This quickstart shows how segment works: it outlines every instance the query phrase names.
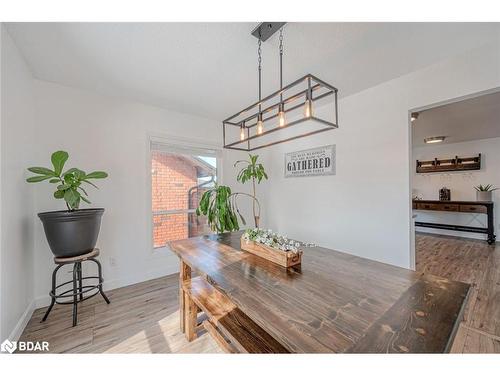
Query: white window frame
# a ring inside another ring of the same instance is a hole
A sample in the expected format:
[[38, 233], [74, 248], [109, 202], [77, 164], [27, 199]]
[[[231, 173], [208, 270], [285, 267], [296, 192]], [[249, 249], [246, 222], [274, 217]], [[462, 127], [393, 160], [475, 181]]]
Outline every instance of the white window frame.
[[[185, 149], [215, 151], [217, 170], [216, 174], [218, 183], [221, 183], [223, 177], [222, 168], [223, 163], [222, 156], [222, 147], [218, 144], [205, 142], [201, 140], [172, 136], [153, 134], [148, 134], [147, 141], [147, 155], [146, 159], [147, 173], [147, 198], [149, 203], [146, 205], [148, 212], [146, 216], [148, 219], [147, 227], [148, 225], [149, 241], [148, 245], [151, 256], [162, 257], [173, 255], [166, 245], [162, 247], [154, 248], [154, 232], [153, 219], [152, 194], [152, 175], [151, 160], [152, 144], [157, 143], [167, 148], [171, 147], [174, 153], [176, 148], [185, 148]], [[168, 210], [170, 214], [174, 213], [173, 210]], [[184, 212], [187, 210], [178, 210]]]

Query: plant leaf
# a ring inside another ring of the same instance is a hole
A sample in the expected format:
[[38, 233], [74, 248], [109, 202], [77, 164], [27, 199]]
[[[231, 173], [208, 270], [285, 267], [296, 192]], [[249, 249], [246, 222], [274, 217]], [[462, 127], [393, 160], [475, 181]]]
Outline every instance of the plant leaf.
[[108, 177], [108, 175], [106, 172], [102, 171], [95, 171], [85, 175], [85, 179], [102, 179]]
[[93, 183], [87, 180], [83, 179], [82, 182], [84, 182], [90, 185], [91, 185], [97, 189], [98, 189], [98, 186], [97, 186]]
[[[84, 189], [80, 186], [78, 186], [78, 190], [79, 188], [87, 197], [88, 195], [88, 194], [85, 189]], [[82, 198], [83, 200], [83, 195]]]
[[79, 196], [76, 202], [73, 207], [74, 210], [79, 208], [81, 196]]
[[71, 209], [75, 209], [78, 208], [80, 198], [80, 194], [74, 189], [67, 189], [64, 194], [64, 198], [67, 203], [70, 207]]
[[54, 176], [54, 171], [44, 167], [31, 167], [27, 170], [33, 173], [39, 174], [43, 175]]
[[65, 163], [68, 160], [69, 156], [67, 152], [63, 151], [57, 151], [53, 153], [51, 157], [51, 161], [54, 167], [54, 175], [59, 177], [61, 173]]
[[78, 168], [71, 168], [69, 169], [60, 176], [63, 177], [69, 174], [71, 174], [78, 170]]
[[80, 196], [81, 200], [82, 200], [88, 204], [92, 204], [91, 203], [88, 199], [81, 195]]
[[66, 184], [61, 184], [63, 185], [58, 185], [57, 188], [59, 190], [64, 191], [69, 189], [73, 186]]
[[46, 180], [52, 177], [53, 176], [47, 175], [41, 175], [39, 176], [35, 176], [27, 178], [26, 181], [30, 183], [39, 182]]
[[78, 180], [82, 180], [85, 179], [86, 173], [82, 170], [76, 168], [72, 173]]
[[53, 195], [54, 195], [54, 198], [59, 199], [63, 199], [64, 197], [64, 191], [60, 190], [56, 190]]
[[51, 183], [59, 183], [60, 181], [60, 179], [56, 178], [54, 178], [48, 181]]
[[208, 223], [211, 229], [212, 230], [221, 233], [227, 231], [233, 231], [239, 228], [236, 214], [235, 214], [230, 200], [234, 198], [231, 195], [231, 190], [229, 187], [216, 185], [214, 188], [204, 192], [196, 211], [198, 215], [203, 215], [207, 216]]

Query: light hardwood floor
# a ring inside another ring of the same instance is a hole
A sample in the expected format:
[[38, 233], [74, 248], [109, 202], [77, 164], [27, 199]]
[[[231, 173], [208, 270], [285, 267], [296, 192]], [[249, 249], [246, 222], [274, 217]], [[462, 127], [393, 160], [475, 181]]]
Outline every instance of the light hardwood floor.
[[[46, 308], [36, 310], [23, 333], [21, 340], [49, 341], [51, 353], [218, 353], [222, 351], [206, 332], [189, 344], [179, 330], [178, 303], [178, 275], [166, 277], [106, 292], [112, 303], [107, 306], [100, 296], [83, 302], [79, 309], [79, 322], [77, 327], [71, 327], [71, 306], [56, 305], [46, 322], [40, 323]], [[416, 239], [417, 259], [417, 271], [441, 276], [473, 284], [473, 288], [465, 314], [465, 320], [459, 327], [452, 351], [469, 353], [500, 352], [500, 245], [489, 246], [483, 241], [460, 239], [451, 237], [417, 234]]]
[[72, 327], [72, 306], [56, 305], [45, 323], [41, 321], [46, 308], [36, 310], [19, 340], [48, 341], [50, 353], [217, 353], [222, 352], [209, 334], [205, 333], [189, 344], [179, 329], [178, 296], [178, 275], [173, 275], [105, 292], [112, 302], [108, 306], [99, 295], [79, 304], [78, 323], [77, 327]]
[[436, 275], [472, 284], [472, 289], [465, 313], [465, 317], [458, 330], [452, 349], [453, 353], [500, 353], [500, 244], [490, 246], [484, 241], [474, 240], [445, 236], [416, 234], [416, 259], [417, 271]]

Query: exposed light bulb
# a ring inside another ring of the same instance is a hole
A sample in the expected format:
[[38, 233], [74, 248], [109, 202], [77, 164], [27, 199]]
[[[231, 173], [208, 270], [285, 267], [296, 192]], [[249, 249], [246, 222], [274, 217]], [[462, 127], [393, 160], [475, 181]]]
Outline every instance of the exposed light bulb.
[[259, 134], [259, 135], [263, 133], [263, 126], [262, 115], [259, 115], [257, 123], [257, 134]]
[[285, 111], [284, 113], [283, 107], [284, 106], [280, 105], [278, 114], [279, 126], [280, 127], [281, 127], [285, 126], [286, 122], [285, 115]]
[[245, 138], [245, 128], [243, 124], [240, 128], [240, 140], [242, 140], [242, 142]]
[[304, 107], [304, 117], [308, 118], [312, 116], [313, 114], [313, 108], [312, 101], [309, 99], [308, 98], [305, 102]]

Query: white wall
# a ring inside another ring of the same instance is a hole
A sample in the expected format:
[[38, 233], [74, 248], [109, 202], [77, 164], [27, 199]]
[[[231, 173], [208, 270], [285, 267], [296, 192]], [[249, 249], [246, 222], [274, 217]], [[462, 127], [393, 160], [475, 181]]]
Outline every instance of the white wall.
[[[481, 153], [482, 157], [481, 170], [464, 172], [417, 174], [414, 169], [412, 189], [413, 194], [425, 199], [439, 199], [439, 189], [445, 186], [451, 190], [451, 200], [476, 200], [476, 195], [473, 187], [480, 184], [484, 185], [490, 183], [500, 188], [500, 137], [480, 140], [448, 144], [439, 144], [430, 146], [414, 147], [413, 152], [414, 166], [416, 160], [432, 160], [436, 158], [448, 158], [457, 156], [472, 156]], [[486, 215], [466, 214], [461, 214], [449, 212], [433, 212], [416, 210], [417, 216], [416, 220], [421, 221], [474, 226], [486, 226]], [[438, 233], [473, 238], [485, 239], [487, 235], [417, 227], [417, 231], [421, 232]], [[493, 192], [493, 198], [495, 205], [494, 217], [495, 221], [495, 233], [499, 233], [500, 197], [500, 192]]]
[[[497, 41], [413, 73], [339, 100], [339, 129], [264, 149], [259, 151], [269, 172], [270, 180], [262, 191], [264, 204], [263, 225], [300, 240], [311, 241], [323, 246], [404, 267], [412, 267], [410, 228], [410, 152], [408, 116], [409, 110], [445, 100], [500, 86], [500, 43]], [[283, 153], [310, 148], [328, 144], [337, 144], [337, 175], [330, 176], [284, 179], [283, 174]], [[235, 156], [227, 150], [226, 165], [230, 165]]]
[[[189, 142], [221, 144], [221, 131], [219, 123], [121, 99], [117, 99], [41, 81], [35, 81], [37, 117], [37, 154], [28, 164], [49, 164], [51, 152], [61, 149], [68, 151], [70, 156], [67, 166], [75, 166], [87, 171], [104, 170], [109, 173], [109, 178], [97, 181], [100, 189], [89, 191], [92, 207], [105, 207], [100, 234], [97, 245], [101, 250], [100, 260], [103, 266], [106, 288], [113, 288], [177, 272], [178, 268], [176, 257], [168, 251], [153, 253], [151, 246], [151, 217], [149, 148], [148, 141], [149, 135], [162, 136], [173, 142], [177, 138], [189, 138]], [[46, 241], [41, 223], [36, 217], [36, 275], [35, 294], [38, 306], [46, 304], [51, 272], [53, 268], [52, 255]], [[36, 192], [36, 212], [64, 209], [63, 202], [52, 199], [52, 186], [48, 183], [30, 187]], [[116, 259], [116, 267], [111, 267], [110, 258]]]
[[25, 181], [27, 168], [34, 160], [34, 107], [33, 84], [30, 72], [9, 35], [2, 24], [1, 29], [1, 171], [1, 233], [0, 272], [1, 276], [0, 291], [1, 319], [0, 342], [7, 338], [16, 340], [24, 327], [25, 320], [29, 317], [33, 307], [33, 255], [34, 215], [34, 193]]

